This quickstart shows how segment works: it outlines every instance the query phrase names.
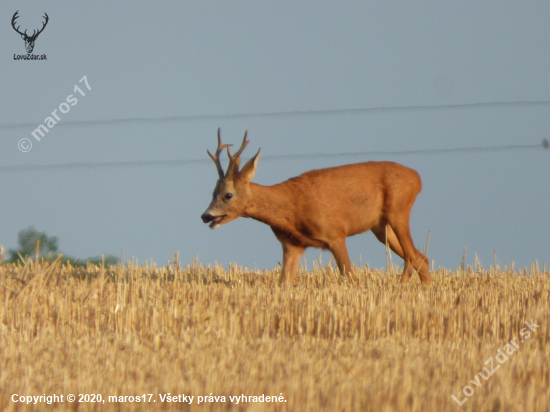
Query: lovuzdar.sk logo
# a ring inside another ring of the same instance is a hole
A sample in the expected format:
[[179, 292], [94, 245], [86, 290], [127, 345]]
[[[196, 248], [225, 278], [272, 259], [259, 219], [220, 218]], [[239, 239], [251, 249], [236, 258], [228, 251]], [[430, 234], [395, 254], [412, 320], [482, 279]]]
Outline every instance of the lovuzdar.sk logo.
[[17, 10], [12, 18], [12, 21], [11, 21], [13, 29], [19, 34], [25, 42], [25, 47], [28, 54], [26, 55], [14, 55], [14, 60], [46, 60], [47, 56], [44, 54], [40, 55], [36, 55], [32, 54], [35, 44], [36, 39], [44, 29], [48, 23], [49, 19], [48, 15], [45, 12], [43, 17], [45, 20], [41, 29], [38, 30], [34, 29], [32, 35], [28, 35], [26, 29], [24, 32], [20, 31], [20, 25], [16, 26], [16, 21], [19, 16]]

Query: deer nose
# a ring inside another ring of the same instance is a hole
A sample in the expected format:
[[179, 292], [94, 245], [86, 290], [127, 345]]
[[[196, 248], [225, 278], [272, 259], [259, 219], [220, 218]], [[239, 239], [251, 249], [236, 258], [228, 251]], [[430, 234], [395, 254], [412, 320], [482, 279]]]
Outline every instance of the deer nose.
[[207, 223], [213, 220], [214, 218], [215, 217], [210, 214], [204, 213], [205, 214], [201, 215], [201, 218], [204, 223]]

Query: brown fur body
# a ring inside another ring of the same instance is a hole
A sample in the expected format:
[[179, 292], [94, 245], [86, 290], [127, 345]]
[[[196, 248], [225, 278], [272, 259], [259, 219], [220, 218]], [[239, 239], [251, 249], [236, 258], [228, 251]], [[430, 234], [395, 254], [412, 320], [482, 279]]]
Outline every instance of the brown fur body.
[[[347, 237], [371, 230], [382, 244], [388, 243], [389, 247], [406, 261], [401, 283], [409, 282], [413, 269], [417, 269], [423, 284], [430, 284], [428, 259], [415, 248], [410, 234], [409, 219], [411, 208], [422, 186], [418, 172], [396, 163], [388, 162], [367, 162], [310, 171], [273, 186], [263, 186], [251, 182], [258, 160], [258, 153], [239, 171], [230, 165], [229, 169], [235, 170], [218, 181], [211, 204], [203, 216], [204, 222], [212, 222], [211, 227], [215, 228], [238, 217], [252, 218], [270, 226], [283, 248], [283, 270], [281, 282], [293, 284], [300, 259], [307, 247], [323, 248], [331, 251], [342, 274], [347, 275], [351, 281], [355, 280], [345, 242]], [[242, 150], [247, 143], [245, 134]]]

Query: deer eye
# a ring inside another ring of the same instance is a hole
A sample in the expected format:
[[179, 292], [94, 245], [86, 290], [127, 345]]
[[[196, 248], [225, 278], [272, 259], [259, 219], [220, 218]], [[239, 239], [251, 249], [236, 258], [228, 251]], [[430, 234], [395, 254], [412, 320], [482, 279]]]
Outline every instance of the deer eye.
[[230, 193], [228, 193], [225, 195], [225, 199], [229, 200], [230, 199], [234, 196]]

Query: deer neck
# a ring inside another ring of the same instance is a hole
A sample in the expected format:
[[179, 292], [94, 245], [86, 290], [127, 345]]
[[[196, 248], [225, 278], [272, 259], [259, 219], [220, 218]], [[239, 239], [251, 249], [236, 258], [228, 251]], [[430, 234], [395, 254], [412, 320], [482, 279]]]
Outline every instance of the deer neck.
[[250, 190], [251, 198], [244, 217], [249, 217], [254, 219], [287, 233], [293, 231], [292, 223], [293, 217], [291, 207], [292, 203], [289, 198], [289, 194], [284, 185], [280, 184], [272, 186], [266, 186], [250, 183]]

